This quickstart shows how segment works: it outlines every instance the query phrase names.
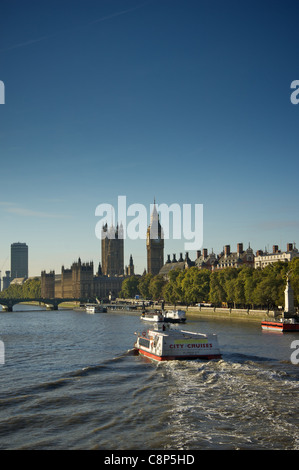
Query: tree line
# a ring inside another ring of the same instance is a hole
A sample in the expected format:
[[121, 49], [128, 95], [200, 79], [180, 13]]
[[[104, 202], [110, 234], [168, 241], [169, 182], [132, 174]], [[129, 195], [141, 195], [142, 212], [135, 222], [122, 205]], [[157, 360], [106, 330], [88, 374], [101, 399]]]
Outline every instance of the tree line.
[[261, 269], [256, 269], [246, 266], [239, 268], [227, 268], [211, 272], [210, 270], [193, 267], [183, 271], [173, 270], [169, 272], [169, 279], [165, 280], [161, 275], [144, 274], [142, 277], [132, 276], [123, 280], [120, 298], [133, 298], [139, 294], [143, 299], [158, 300], [163, 300], [175, 305], [180, 303], [186, 305], [208, 302], [216, 306], [226, 305], [230, 307], [248, 308], [261, 307], [273, 308], [284, 305], [284, 293], [288, 272], [290, 281], [294, 291], [295, 305], [299, 305], [299, 257], [289, 262], [278, 262]]
[[26, 299], [41, 298], [41, 282], [39, 278], [35, 277], [36, 278], [31, 278], [25, 281], [23, 285], [12, 284], [6, 289], [0, 292], [0, 298], [4, 298], [7, 299], [11, 298], [22, 299]]

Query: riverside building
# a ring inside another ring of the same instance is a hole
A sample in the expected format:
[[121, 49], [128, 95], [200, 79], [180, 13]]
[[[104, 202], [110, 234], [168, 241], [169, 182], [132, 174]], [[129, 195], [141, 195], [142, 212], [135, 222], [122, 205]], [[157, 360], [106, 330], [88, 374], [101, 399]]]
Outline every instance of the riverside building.
[[288, 243], [285, 251], [279, 250], [279, 245], [273, 245], [272, 249], [272, 253], [264, 252], [261, 250], [257, 250], [254, 265], [255, 268], [263, 268], [270, 264], [280, 261], [285, 262], [289, 262], [294, 258], [299, 257], [298, 250], [293, 243]]

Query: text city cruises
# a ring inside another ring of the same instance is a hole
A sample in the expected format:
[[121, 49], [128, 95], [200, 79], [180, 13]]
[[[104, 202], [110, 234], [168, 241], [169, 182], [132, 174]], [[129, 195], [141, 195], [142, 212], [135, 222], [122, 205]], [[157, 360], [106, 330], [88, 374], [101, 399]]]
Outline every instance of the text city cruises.
[[170, 329], [169, 324], [159, 323], [156, 329], [152, 328], [142, 333], [137, 333], [137, 339], [134, 348], [136, 352], [140, 354], [156, 361], [198, 359], [221, 359], [221, 355], [218, 343], [217, 335], [213, 334], [204, 334], [182, 330]]

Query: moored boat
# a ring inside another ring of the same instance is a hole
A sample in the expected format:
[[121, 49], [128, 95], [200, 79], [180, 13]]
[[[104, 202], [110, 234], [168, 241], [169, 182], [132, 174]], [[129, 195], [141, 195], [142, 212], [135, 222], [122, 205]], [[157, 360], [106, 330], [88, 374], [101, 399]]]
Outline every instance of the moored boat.
[[106, 312], [107, 310], [106, 308], [99, 304], [86, 304], [85, 311], [86, 309], [86, 313], [91, 313], [91, 314], [95, 313], [99, 313]]
[[147, 322], [151, 322], [155, 323], [158, 322], [162, 322], [163, 320], [163, 315], [161, 312], [157, 312], [155, 313], [142, 313], [141, 317], [141, 320], [143, 320]]
[[217, 335], [213, 334], [203, 334], [194, 332], [170, 329], [164, 323], [157, 329], [150, 329], [141, 334], [137, 334], [137, 339], [134, 348], [137, 353], [156, 361], [176, 360], [199, 359], [218, 359], [222, 358], [218, 343]]
[[168, 311], [164, 311], [163, 313], [164, 321], [166, 322], [181, 323], [186, 321], [186, 312], [183, 310], [170, 310]]
[[263, 330], [281, 331], [284, 332], [294, 332], [298, 331], [299, 333], [299, 322], [295, 319], [297, 318], [282, 318], [279, 320], [265, 320], [261, 322], [261, 326]]

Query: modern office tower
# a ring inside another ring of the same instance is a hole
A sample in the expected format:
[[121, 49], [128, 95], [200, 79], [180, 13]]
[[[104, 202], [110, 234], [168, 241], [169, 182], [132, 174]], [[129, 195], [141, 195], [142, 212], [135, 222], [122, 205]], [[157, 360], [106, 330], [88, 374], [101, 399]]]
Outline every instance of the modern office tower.
[[22, 277], [28, 278], [28, 247], [26, 243], [21, 243], [19, 242], [11, 244], [11, 279], [20, 278], [24, 278]]

